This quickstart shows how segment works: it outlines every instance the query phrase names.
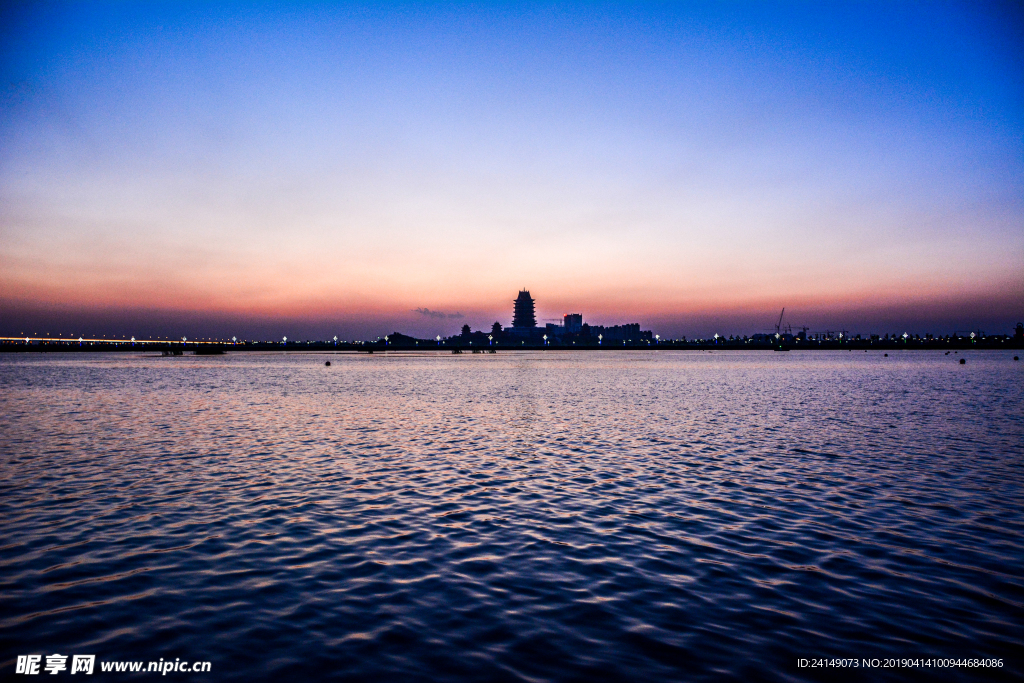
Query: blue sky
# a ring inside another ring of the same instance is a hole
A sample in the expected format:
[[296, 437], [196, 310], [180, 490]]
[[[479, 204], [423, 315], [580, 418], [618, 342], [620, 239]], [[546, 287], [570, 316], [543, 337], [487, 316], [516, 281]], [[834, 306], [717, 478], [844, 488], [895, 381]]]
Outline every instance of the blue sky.
[[[809, 326], [1004, 328], [1024, 316], [1024, 23], [1019, 5], [992, 3], [776, 3], [436, 4], [134, 3], [27, 3], [3, 10], [0, 129], [0, 326], [105, 327], [213, 335], [242, 327], [242, 334], [367, 336], [396, 329], [429, 336], [511, 318], [511, 300], [520, 286], [532, 289], [543, 319], [578, 310], [595, 323], [637, 321], [670, 334], [756, 332], [784, 305]], [[462, 314], [461, 319], [422, 316], [417, 307]]]

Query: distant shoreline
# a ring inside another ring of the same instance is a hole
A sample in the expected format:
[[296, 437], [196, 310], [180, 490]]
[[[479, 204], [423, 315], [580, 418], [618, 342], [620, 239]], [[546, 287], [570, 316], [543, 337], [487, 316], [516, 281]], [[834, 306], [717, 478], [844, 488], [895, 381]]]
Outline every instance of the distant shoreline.
[[35, 353], [58, 352], [88, 353], [123, 352], [142, 352], [179, 355], [219, 355], [223, 353], [266, 352], [329, 352], [369, 354], [396, 351], [469, 354], [478, 353], [524, 351], [592, 351], [638, 350], [661, 351], [681, 350], [736, 351], [750, 350], [773, 351], [834, 351], [839, 350], [864, 351], [928, 350], [943, 351], [985, 349], [1024, 350], [1024, 340], [1007, 335], [976, 337], [950, 337], [937, 339], [893, 338], [888, 339], [800, 340], [779, 345], [747, 340], [725, 340], [663, 341], [659, 343], [547, 345], [537, 344], [501, 344], [484, 347], [454, 342], [450, 339], [440, 343], [398, 344], [381, 341], [361, 343], [331, 342], [187, 342], [75, 341], [0, 340], [0, 353]]

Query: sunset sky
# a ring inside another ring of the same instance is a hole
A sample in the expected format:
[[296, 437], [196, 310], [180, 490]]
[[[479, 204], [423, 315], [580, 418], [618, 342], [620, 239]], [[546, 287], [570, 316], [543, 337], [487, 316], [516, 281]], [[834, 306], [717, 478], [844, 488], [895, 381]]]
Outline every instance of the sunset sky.
[[114, 334], [364, 339], [396, 330], [425, 337], [510, 322], [516, 292], [527, 287], [537, 300], [540, 323], [577, 311], [590, 323], [638, 322], [664, 336], [751, 333], [770, 328], [784, 305], [793, 324], [861, 332], [1008, 332], [1024, 315], [1024, 11], [1019, 3], [810, 2], [606, 3], [57, 3], [5, 4], [0, 16], [0, 334]]

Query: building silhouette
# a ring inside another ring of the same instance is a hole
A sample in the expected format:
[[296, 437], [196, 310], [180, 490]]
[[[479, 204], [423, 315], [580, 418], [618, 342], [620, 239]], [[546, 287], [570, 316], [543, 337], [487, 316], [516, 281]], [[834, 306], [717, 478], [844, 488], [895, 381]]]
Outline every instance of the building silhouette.
[[520, 291], [514, 303], [513, 323], [502, 332], [496, 322], [496, 328], [503, 338], [517, 345], [528, 343], [547, 346], [602, 346], [611, 344], [626, 345], [637, 345], [653, 342], [653, 333], [649, 330], [640, 330], [640, 323], [630, 323], [611, 326], [597, 326], [584, 323], [582, 313], [572, 313], [564, 314], [561, 325], [548, 323], [541, 327], [537, 326], [535, 302], [529, 291], [524, 289]]
[[512, 323], [512, 327], [523, 329], [536, 328], [536, 322], [534, 300], [531, 296], [529, 291], [524, 289], [520, 291], [517, 298], [514, 303], [514, 314]]

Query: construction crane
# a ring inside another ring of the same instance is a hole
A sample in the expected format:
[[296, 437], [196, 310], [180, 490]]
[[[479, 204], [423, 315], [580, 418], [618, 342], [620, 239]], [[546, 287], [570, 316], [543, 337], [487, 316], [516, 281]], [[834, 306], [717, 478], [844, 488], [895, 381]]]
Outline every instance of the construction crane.
[[[783, 307], [778, 320], [774, 328], [774, 332], [776, 337], [781, 339], [783, 335], [793, 335], [793, 325], [788, 323], [784, 327], [782, 324], [784, 317], [785, 307]], [[802, 330], [805, 339], [809, 328], [805, 326], [798, 326], [798, 329]]]

